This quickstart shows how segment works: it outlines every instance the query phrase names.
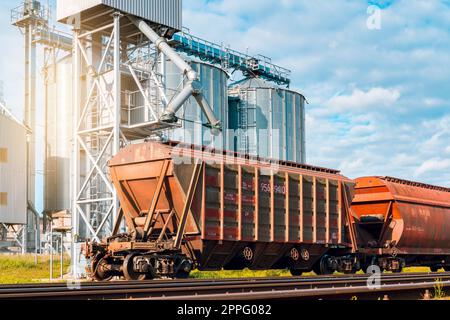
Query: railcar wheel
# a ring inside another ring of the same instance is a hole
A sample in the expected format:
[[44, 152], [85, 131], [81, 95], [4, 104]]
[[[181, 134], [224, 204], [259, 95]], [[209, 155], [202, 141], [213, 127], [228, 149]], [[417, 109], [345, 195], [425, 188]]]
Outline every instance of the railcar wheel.
[[328, 261], [329, 257], [328, 256], [324, 256], [314, 265], [313, 270], [316, 274], [317, 275], [332, 275], [334, 272], [335, 271], [328, 267]]
[[292, 276], [300, 276], [304, 273], [303, 272], [302, 270], [294, 269], [290, 269], [290, 272]]
[[133, 281], [142, 281], [146, 279], [147, 278], [147, 274], [136, 272], [134, 269], [134, 265], [133, 261], [136, 256], [138, 256], [138, 254], [134, 253], [128, 255], [125, 259], [123, 263], [123, 272], [126, 280]]
[[254, 256], [254, 252], [253, 252], [252, 248], [248, 247], [245, 247], [242, 252], [243, 256], [246, 261], [246, 262], [250, 262], [252, 261]]
[[91, 268], [92, 276], [96, 281], [101, 282], [108, 281], [112, 280], [113, 276], [110, 266], [106, 259], [102, 257], [94, 257], [92, 263]]
[[403, 269], [401, 266], [399, 269], [396, 269], [391, 272], [395, 273], [402, 273]]
[[437, 272], [440, 268], [441, 267], [435, 266], [430, 266], [431, 273], [432, 272]]
[[175, 278], [181, 279], [185, 279], [189, 278], [190, 272], [191, 272], [193, 268], [193, 264], [192, 261], [188, 260], [183, 260], [180, 265], [175, 275]]
[[190, 272], [180, 271], [175, 275], [176, 279], [187, 279], [189, 278]]

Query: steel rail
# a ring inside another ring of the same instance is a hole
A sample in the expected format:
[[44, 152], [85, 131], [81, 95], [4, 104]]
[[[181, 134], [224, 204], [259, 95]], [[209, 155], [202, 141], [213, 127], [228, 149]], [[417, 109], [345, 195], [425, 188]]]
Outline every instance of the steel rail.
[[[398, 299], [420, 299], [424, 298], [426, 290], [432, 290], [438, 284], [445, 288], [450, 288], [450, 281], [445, 281], [433, 282], [429, 282], [389, 284], [385, 284], [378, 288], [371, 288], [367, 286], [322, 288], [310, 289], [278, 290], [259, 291], [255, 292], [229, 293], [187, 296], [174, 296], [157, 298], [157, 300], [182, 300], [186, 301], [205, 300], [219, 300], [223, 301], [228, 300], [273, 300], [294, 299], [298, 300], [305, 299], [361, 299], [376, 298], [385, 300]], [[149, 300], [147, 299], [138, 299], [141, 300]]]
[[[173, 285], [178, 284], [182, 285], [197, 284], [204, 282], [208, 283], [225, 282], [229, 283], [234, 282], [241, 282], [246, 283], [252, 281], [256, 281], [260, 282], [267, 281], [273, 282], [292, 281], [317, 281], [315, 282], [334, 280], [351, 280], [359, 278], [367, 279], [368, 275], [364, 274], [353, 274], [349, 275], [329, 275], [313, 276], [283, 277], [265, 277], [237, 278], [207, 279], [194, 279], [196, 278], [170, 280], [160, 279], [156, 280], [136, 281], [126, 281], [122, 280], [106, 282], [80, 282], [80, 286], [104, 286], [106, 285], [123, 286], [139, 284], [146, 285], [157, 285], [169, 283]], [[59, 287], [63, 288], [67, 287], [66, 283], [72, 281], [60, 281], [58, 282], [49, 283], [15, 284], [10, 284], [0, 285], [0, 292], [5, 289], [20, 289], [35, 288], [39, 289], [44, 288], [55, 288]], [[401, 277], [404, 279], [408, 277], [416, 278], [418, 276], [433, 276], [450, 274], [450, 273], [425, 273], [421, 273], [389, 274], [390, 273], [382, 274], [383, 278], [396, 278]]]
[[[341, 276], [277, 278], [229, 279], [211, 280], [179, 280], [134, 282], [130, 281], [103, 283], [82, 283], [78, 289], [71, 289], [65, 283], [53, 284], [25, 285], [14, 285], [0, 286], [0, 299], [70, 299], [135, 299], [139, 298], [168, 299], [235, 299], [241, 297], [255, 298], [302, 297], [309, 297], [320, 296], [334, 292], [360, 292], [367, 287], [368, 275], [354, 275], [350, 276]], [[407, 285], [412, 286], [419, 284], [426, 285], [428, 289], [434, 287], [438, 280], [447, 286], [450, 281], [450, 273], [424, 273], [420, 274], [385, 274], [380, 278], [383, 289], [392, 288], [387, 286]]]

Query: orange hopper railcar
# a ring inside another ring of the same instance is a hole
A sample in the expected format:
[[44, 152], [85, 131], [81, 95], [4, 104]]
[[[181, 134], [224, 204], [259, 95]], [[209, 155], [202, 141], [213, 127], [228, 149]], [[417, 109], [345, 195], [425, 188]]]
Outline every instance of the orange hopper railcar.
[[365, 255], [365, 265], [375, 264], [385, 270], [400, 272], [404, 266], [429, 266], [433, 272], [442, 267], [446, 270], [450, 271], [450, 189], [389, 177], [366, 177], [356, 179], [355, 196], [352, 203], [352, 211], [355, 216], [359, 250], [360, 255]]
[[[128, 146], [109, 162], [110, 174], [120, 201], [121, 208], [112, 236], [99, 243], [87, 243], [86, 254], [91, 260], [91, 273], [96, 280], [108, 280], [115, 276], [122, 276], [130, 280], [164, 277], [187, 277], [194, 267], [201, 270], [242, 269], [246, 267], [254, 269], [289, 268], [294, 275], [313, 270], [319, 273], [328, 273], [333, 271], [352, 272], [359, 268], [355, 256], [351, 254], [356, 235], [347, 226], [352, 223], [350, 211], [354, 182], [333, 170], [285, 162], [267, 160], [199, 147], [174, 143], [148, 142]], [[126, 221], [127, 233], [119, 233], [122, 218]]]

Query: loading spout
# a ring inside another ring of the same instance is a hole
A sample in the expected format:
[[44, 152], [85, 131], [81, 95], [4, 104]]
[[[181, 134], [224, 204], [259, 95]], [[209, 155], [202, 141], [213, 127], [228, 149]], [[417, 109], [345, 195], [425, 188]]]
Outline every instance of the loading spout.
[[131, 22], [163, 53], [185, 74], [188, 80], [179, 94], [169, 103], [160, 119], [162, 122], [173, 123], [178, 121], [176, 114], [177, 112], [188, 99], [193, 95], [205, 115], [212, 129], [221, 130], [221, 123], [215, 116], [213, 111], [203, 94], [203, 89], [201, 84], [198, 79], [198, 75], [186, 61], [167, 43], [167, 39], [157, 34], [145, 21], [132, 16], [128, 16]]

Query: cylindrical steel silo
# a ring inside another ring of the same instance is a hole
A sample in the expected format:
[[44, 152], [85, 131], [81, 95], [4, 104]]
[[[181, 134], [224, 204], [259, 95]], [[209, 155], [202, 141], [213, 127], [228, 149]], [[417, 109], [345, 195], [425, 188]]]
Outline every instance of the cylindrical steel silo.
[[[203, 87], [205, 97], [209, 103], [215, 115], [222, 123], [223, 130], [221, 134], [217, 136], [212, 135], [210, 128], [204, 126], [207, 122], [206, 118], [194, 97], [190, 97], [180, 110], [178, 111], [177, 116], [181, 121], [182, 127], [168, 132], [168, 139], [198, 145], [202, 145], [218, 149], [227, 149], [226, 138], [226, 130], [228, 127], [228, 82], [229, 76], [225, 71], [218, 67], [201, 62], [191, 61], [190, 63], [193, 69], [198, 73], [199, 79]], [[178, 68], [169, 60], [165, 60], [161, 67], [165, 76], [165, 82], [164, 84], [166, 95], [169, 101], [176, 95], [183, 86], [184, 76]]]
[[71, 153], [73, 120], [72, 107], [72, 61], [71, 56], [68, 56], [47, 67], [46, 104], [46, 142], [44, 207], [44, 212], [51, 212], [65, 210], [71, 209], [70, 194], [70, 163]]
[[230, 128], [237, 130], [231, 147], [234, 151], [262, 157], [301, 163], [305, 163], [305, 97], [299, 93], [291, 90], [280, 88], [258, 78], [248, 78], [230, 86], [229, 93], [229, 118]]

